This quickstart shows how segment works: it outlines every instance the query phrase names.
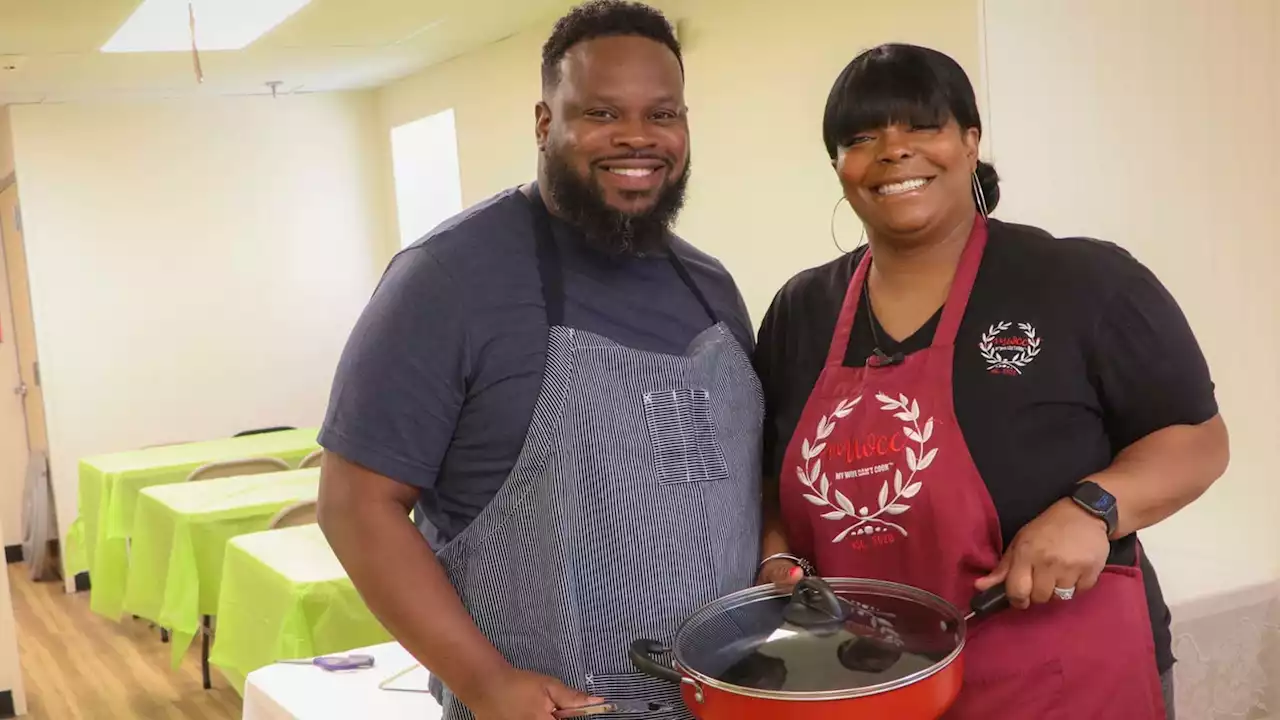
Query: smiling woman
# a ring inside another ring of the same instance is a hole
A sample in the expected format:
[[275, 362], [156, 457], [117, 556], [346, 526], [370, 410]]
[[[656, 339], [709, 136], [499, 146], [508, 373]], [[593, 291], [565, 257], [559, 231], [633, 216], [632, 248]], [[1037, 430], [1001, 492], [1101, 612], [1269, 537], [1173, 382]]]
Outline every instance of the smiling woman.
[[988, 218], [1000, 199], [997, 173], [977, 156], [982, 128], [971, 83], [955, 60], [928, 48], [894, 44], [871, 49], [850, 62], [830, 92], [823, 125], [824, 142], [846, 199], [866, 228], [867, 247], [796, 276], [778, 293], [761, 326], [755, 362], [765, 392], [765, 520], [761, 582], [795, 584], [798, 566], [824, 576], [867, 577], [917, 586], [964, 607], [976, 594], [1003, 587], [1013, 609], [977, 622], [967, 642], [964, 686], [948, 719], [1066, 717], [1150, 720], [1172, 717], [1169, 617], [1156, 576], [1135, 535], [1196, 499], [1225, 469], [1229, 446], [1204, 358], [1177, 304], [1147, 268], [1114, 244], [1086, 238], [1054, 238], [1044, 231]]

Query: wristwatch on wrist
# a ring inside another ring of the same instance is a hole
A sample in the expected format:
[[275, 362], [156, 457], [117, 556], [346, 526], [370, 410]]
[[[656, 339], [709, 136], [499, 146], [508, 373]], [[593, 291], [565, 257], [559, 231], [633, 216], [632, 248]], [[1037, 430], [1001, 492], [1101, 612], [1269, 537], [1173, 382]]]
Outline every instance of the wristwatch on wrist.
[[1090, 514], [1104, 521], [1106, 525], [1108, 538], [1115, 532], [1118, 522], [1118, 508], [1116, 498], [1096, 483], [1086, 481], [1077, 484], [1071, 496], [1072, 500], [1080, 507]]

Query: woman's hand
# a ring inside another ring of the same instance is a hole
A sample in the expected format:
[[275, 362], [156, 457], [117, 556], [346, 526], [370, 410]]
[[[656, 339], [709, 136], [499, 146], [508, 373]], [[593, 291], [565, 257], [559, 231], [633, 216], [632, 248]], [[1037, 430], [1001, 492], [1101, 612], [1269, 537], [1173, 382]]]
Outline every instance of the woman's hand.
[[1105, 522], [1088, 514], [1069, 497], [1057, 502], [1018, 532], [997, 566], [989, 575], [976, 581], [975, 586], [979, 593], [1003, 581], [1012, 607], [1026, 609], [1031, 603], [1045, 603], [1055, 598], [1054, 587], [1064, 590], [1074, 588], [1076, 592], [1086, 592], [1095, 585], [1109, 555], [1110, 545]]
[[763, 565], [757, 577], [757, 585], [773, 584], [779, 590], [789, 592], [793, 590], [795, 586], [804, 576], [802, 568], [792, 560], [785, 558], [774, 558]]

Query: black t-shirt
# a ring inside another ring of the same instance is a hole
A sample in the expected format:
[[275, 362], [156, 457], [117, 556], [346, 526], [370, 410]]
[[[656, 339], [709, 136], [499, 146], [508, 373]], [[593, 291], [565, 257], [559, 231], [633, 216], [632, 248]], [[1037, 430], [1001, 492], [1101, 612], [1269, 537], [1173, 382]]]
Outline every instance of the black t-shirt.
[[[1138, 439], [1170, 425], [1203, 423], [1218, 414], [1213, 384], [1201, 351], [1177, 303], [1149, 270], [1117, 245], [1087, 238], [1055, 238], [1039, 229], [990, 220], [987, 247], [957, 336], [953, 370], [954, 401], [958, 423], [994, 503], [1006, 546], [1021, 527], [1071, 491], [1076, 482], [1109, 466], [1118, 452]], [[865, 247], [827, 264], [798, 274], [777, 294], [760, 328], [754, 361], [766, 394], [765, 473], [778, 477], [786, 448], [824, 363], [845, 292]], [[1160, 672], [1172, 667], [1170, 616], [1153, 569], [1144, 554], [1142, 564]], [[861, 366], [876, 347], [865, 302], [860, 303], [844, 364]], [[876, 324], [883, 352], [908, 354], [930, 346], [942, 309], [910, 337], [897, 344]], [[1136, 535], [1113, 543], [1111, 563], [1132, 563], [1137, 549]], [[1034, 349], [1027, 341], [1032, 335], [1040, 341]]]

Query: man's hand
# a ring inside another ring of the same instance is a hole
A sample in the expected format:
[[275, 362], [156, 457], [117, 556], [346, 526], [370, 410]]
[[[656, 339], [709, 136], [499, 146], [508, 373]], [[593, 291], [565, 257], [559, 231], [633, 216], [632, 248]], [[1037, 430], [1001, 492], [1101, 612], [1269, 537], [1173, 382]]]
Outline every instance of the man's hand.
[[1100, 519], [1089, 515], [1068, 497], [1057, 502], [1018, 532], [996, 568], [987, 576], [975, 582], [976, 589], [981, 593], [1004, 580], [1011, 606], [1025, 610], [1031, 603], [1044, 603], [1054, 599], [1054, 587], [1085, 592], [1095, 585], [1109, 555], [1110, 546], [1105, 523]]
[[461, 698], [477, 720], [552, 720], [554, 710], [580, 707], [605, 702], [568, 687], [555, 678], [520, 670], [510, 669], [494, 677], [482, 692], [482, 697], [473, 699]]

